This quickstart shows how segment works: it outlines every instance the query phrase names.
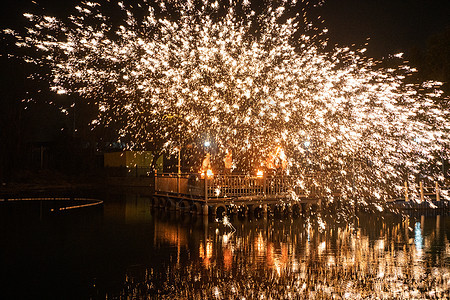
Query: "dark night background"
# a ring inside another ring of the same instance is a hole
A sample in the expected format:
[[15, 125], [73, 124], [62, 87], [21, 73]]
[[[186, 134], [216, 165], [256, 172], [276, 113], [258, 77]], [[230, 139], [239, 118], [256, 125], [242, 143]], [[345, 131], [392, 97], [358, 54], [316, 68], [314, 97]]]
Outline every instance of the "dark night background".
[[[46, 104], [56, 99], [60, 102], [70, 104], [72, 100], [69, 96], [59, 96], [49, 92], [44, 82], [32, 82], [26, 78], [32, 67], [14, 60], [8, 59], [6, 54], [14, 48], [6, 44], [5, 39], [0, 39], [0, 126], [0, 182], [28, 180], [27, 174], [35, 175], [45, 169], [69, 176], [83, 175], [96, 172], [101, 163], [101, 158], [96, 150], [98, 137], [93, 134], [86, 125], [89, 115], [81, 106], [69, 111], [68, 116], [61, 116], [57, 107]], [[362, 45], [370, 38], [366, 54], [373, 57], [382, 58], [402, 51], [411, 64], [419, 68], [419, 78], [449, 81], [450, 65], [450, 1], [424, 0], [328, 0], [318, 11], [325, 21], [325, 25], [329, 30], [328, 36], [332, 44], [347, 45]], [[3, 0], [0, 12], [0, 28], [20, 29], [26, 24], [23, 14], [37, 7], [30, 0]], [[78, 1], [72, 0], [59, 1], [53, 0], [37, 1], [47, 14], [59, 16], [70, 13]], [[33, 103], [26, 104], [20, 101], [29, 98], [36, 99]], [[45, 164], [41, 162], [41, 149], [45, 149]], [[448, 92], [448, 84], [443, 87]]]

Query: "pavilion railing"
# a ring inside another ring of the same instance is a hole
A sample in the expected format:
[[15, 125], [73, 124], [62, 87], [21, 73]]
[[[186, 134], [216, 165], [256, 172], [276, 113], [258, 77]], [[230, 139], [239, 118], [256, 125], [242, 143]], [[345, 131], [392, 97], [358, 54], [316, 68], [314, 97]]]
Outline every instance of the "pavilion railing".
[[[155, 192], [180, 195], [208, 200], [209, 199], [247, 197], [283, 197], [285, 196], [309, 198], [321, 197], [325, 195], [341, 195], [349, 192], [342, 189], [344, 188], [352, 185], [352, 177], [336, 173], [322, 174], [282, 175], [270, 176], [228, 175], [220, 174], [205, 178], [200, 174], [193, 174], [155, 173]], [[420, 182], [417, 186], [417, 190], [412, 191], [410, 186], [406, 183], [404, 189], [404, 200], [408, 201], [414, 192], [418, 195], [421, 201], [431, 198], [438, 200], [444, 199], [445, 192], [449, 188], [436, 182], [432, 184]], [[371, 193], [371, 186], [369, 185], [366, 192], [369, 196]]]
[[155, 193], [163, 193], [176, 194], [206, 199], [217, 198], [227, 198], [253, 196], [262, 197], [296, 195], [304, 197], [312, 197], [317, 196], [323, 192], [322, 182], [313, 176], [303, 176], [301, 179], [296, 176], [266, 176], [262, 177], [243, 175], [216, 175], [205, 178], [200, 174], [184, 174], [162, 173], [155, 173]]

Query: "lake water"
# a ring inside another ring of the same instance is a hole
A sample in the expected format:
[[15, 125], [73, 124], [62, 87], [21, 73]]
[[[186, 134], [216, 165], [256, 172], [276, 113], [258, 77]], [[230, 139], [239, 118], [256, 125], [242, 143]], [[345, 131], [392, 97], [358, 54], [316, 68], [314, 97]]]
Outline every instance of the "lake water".
[[221, 220], [200, 216], [182, 215], [151, 208], [150, 198], [130, 194], [115, 195], [106, 195], [104, 208], [40, 216], [29, 213], [20, 215], [1, 214], [0, 243], [1, 283], [0, 298], [7, 299], [258, 299], [313, 299], [342, 298], [355, 299], [428, 298], [445, 299], [450, 297], [450, 217], [444, 215], [408, 216], [361, 214], [347, 218], [337, 215], [325, 216], [321, 215], [275, 218], [247, 218], [231, 217], [229, 227]]

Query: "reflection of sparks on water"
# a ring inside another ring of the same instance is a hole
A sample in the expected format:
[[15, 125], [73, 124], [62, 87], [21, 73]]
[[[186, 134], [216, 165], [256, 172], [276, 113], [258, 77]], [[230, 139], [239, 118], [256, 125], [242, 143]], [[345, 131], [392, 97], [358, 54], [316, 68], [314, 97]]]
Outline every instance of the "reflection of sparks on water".
[[221, 298], [221, 294], [219, 289], [218, 287], [214, 287], [213, 289], [213, 293], [216, 299], [217, 298]]
[[380, 240], [376, 240], [375, 243], [374, 247], [377, 251], [382, 252], [384, 251], [385, 247], [385, 240], [383, 239], [378, 239]]
[[[401, 193], [403, 176], [411, 173], [410, 183], [419, 174], [424, 163], [440, 160], [436, 153], [444, 153], [448, 143], [449, 111], [440, 106], [442, 96], [441, 83], [433, 81], [416, 84], [405, 81], [417, 71], [401, 61], [401, 54], [392, 56], [388, 63], [397, 67], [383, 68], [380, 62], [364, 56], [365, 48], [336, 47], [327, 51], [326, 29], [316, 26], [308, 18], [308, 1], [286, 0], [276, 4], [267, 1], [260, 12], [253, 11], [250, 1], [202, 1], [142, 0], [129, 5], [123, 2], [113, 3], [106, 1], [79, 3], [74, 15], [66, 19], [24, 13], [30, 24], [24, 34], [8, 29], [3, 33], [15, 37], [17, 46], [34, 50], [25, 60], [50, 68], [51, 89], [58, 94], [77, 94], [98, 108], [98, 116], [91, 125], [118, 128], [117, 141], [131, 149], [151, 142], [155, 146], [169, 149], [179, 142], [175, 131], [185, 132], [185, 144], [208, 133], [222, 155], [229, 149], [238, 160], [263, 160], [277, 144], [283, 146], [287, 169], [301, 174], [309, 170], [341, 170], [341, 175], [351, 175], [352, 179], [321, 183], [329, 195], [337, 184], [346, 195], [372, 196], [378, 199], [386, 198], [393, 184], [397, 193]], [[252, 167], [260, 166], [262, 161], [254, 161]]]
[[323, 253], [326, 249], [326, 241], [324, 241], [320, 243], [318, 247], [318, 253], [319, 255], [323, 255]]
[[199, 248], [199, 252], [200, 256], [203, 260], [205, 267], [209, 267], [211, 263], [211, 259], [213, 254], [213, 245], [211, 241], [207, 241], [206, 243], [206, 247], [203, 246], [203, 243], [200, 243]]
[[226, 270], [230, 270], [232, 268], [233, 256], [232, 250], [228, 248], [225, 248], [223, 254], [224, 265]]
[[[173, 263], [161, 278], [152, 273], [145, 279], [152, 284], [164, 283], [159, 291], [166, 296], [160, 299], [197, 298], [209, 298], [232, 299], [237, 297], [273, 299], [304, 298], [327, 299], [342, 298], [357, 299], [378, 298], [383, 299], [400, 298], [434, 298], [447, 299], [449, 272], [445, 260], [448, 256], [448, 239], [438, 253], [434, 252], [440, 239], [434, 228], [421, 233], [422, 244], [422, 258], [417, 260], [416, 240], [404, 235], [409, 224], [399, 219], [396, 223], [389, 221], [369, 220], [364, 227], [353, 228], [352, 226], [340, 225], [336, 228], [332, 220], [327, 219], [325, 231], [321, 232], [317, 223], [311, 227], [311, 240], [308, 244], [304, 223], [291, 223], [286, 226], [271, 226], [270, 233], [258, 230], [248, 230], [244, 236], [235, 238], [232, 242], [225, 244], [213, 236], [199, 242], [199, 259], [192, 255], [181, 265]], [[414, 232], [420, 231], [420, 224], [413, 223]], [[266, 254], [257, 254], [264, 249], [266, 244]], [[312, 249], [308, 252], [303, 250], [308, 245]], [[136, 282], [137, 286], [144, 287], [147, 285]], [[133, 294], [137, 289], [127, 289]], [[131, 286], [135, 280], [127, 280]]]
[[263, 253], [265, 252], [266, 246], [265, 241], [262, 235], [262, 233], [261, 232], [256, 240], [256, 251], [259, 256]]
[[420, 222], [416, 222], [415, 224], [414, 233], [414, 241], [416, 252], [419, 259], [422, 255], [423, 243], [422, 231]]
[[231, 234], [235, 232], [236, 230], [235, 228], [231, 223], [226, 215], [223, 218], [223, 224], [228, 227], [232, 229], [232, 230]]

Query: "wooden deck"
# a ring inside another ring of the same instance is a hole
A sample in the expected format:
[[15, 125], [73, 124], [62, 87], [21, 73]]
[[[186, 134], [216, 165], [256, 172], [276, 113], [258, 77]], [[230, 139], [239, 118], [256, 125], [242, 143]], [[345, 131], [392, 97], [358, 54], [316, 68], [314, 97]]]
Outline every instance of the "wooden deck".
[[185, 208], [199, 210], [203, 213], [211, 212], [214, 214], [219, 207], [227, 211], [231, 207], [243, 207], [247, 210], [261, 209], [265, 213], [268, 207], [275, 205], [297, 205], [299, 210], [315, 206], [321, 206], [320, 192], [321, 185], [312, 177], [307, 177], [300, 180], [293, 176], [252, 177], [245, 175], [216, 175], [204, 178], [199, 174], [165, 174], [157, 173], [155, 177], [155, 196], [160, 200], [159, 206], [171, 207], [178, 210]]
[[[175, 210], [185, 210], [203, 214], [216, 213], [219, 208], [229, 212], [230, 207], [243, 207], [248, 211], [260, 209], [265, 213], [268, 209], [273, 210], [275, 205], [301, 210], [308, 210], [312, 207], [320, 209], [322, 205], [322, 200], [326, 194], [339, 197], [341, 194], [340, 189], [340, 180], [352, 181], [337, 175], [319, 176], [308, 175], [296, 176], [260, 176], [262, 177], [243, 175], [216, 175], [204, 178], [199, 174], [189, 174], [155, 173], [154, 177], [155, 193], [155, 205]], [[437, 183], [430, 185], [424, 185], [422, 181], [417, 187], [416, 195], [420, 196], [419, 204], [425, 201], [449, 201], [445, 199], [440, 199], [442, 191], [448, 191], [448, 187], [444, 186], [440, 187]], [[393, 202], [400, 200], [408, 202], [412, 189], [405, 182], [404, 198], [393, 200]], [[414, 205], [404, 205], [404, 207], [411, 207]]]

